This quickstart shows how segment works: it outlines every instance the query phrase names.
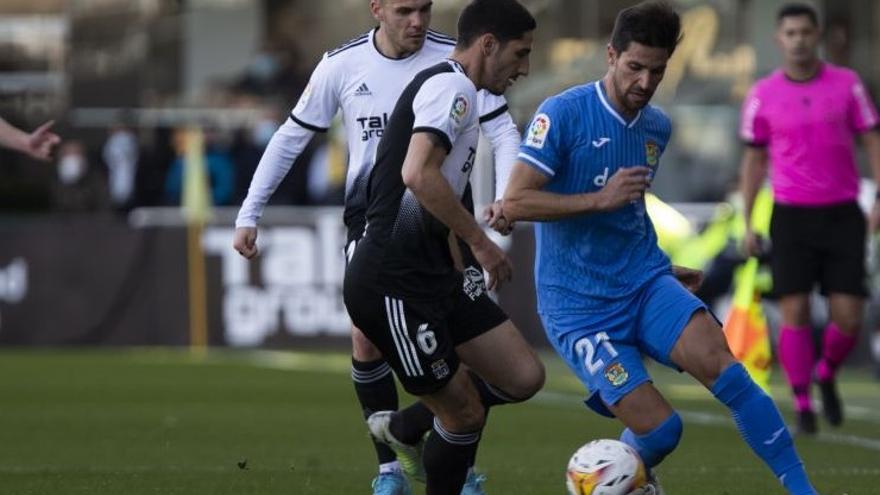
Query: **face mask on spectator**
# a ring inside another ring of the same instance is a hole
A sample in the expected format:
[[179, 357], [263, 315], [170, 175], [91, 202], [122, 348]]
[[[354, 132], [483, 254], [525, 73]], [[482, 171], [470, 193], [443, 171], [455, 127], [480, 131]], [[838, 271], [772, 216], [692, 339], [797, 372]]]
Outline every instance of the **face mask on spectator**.
[[83, 156], [71, 154], [61, 157], [58, 166], [58, 175], [59, 179], [63, 184], [70, 185], [75, 183], [81, 179], [85, 172], [85, 161]]

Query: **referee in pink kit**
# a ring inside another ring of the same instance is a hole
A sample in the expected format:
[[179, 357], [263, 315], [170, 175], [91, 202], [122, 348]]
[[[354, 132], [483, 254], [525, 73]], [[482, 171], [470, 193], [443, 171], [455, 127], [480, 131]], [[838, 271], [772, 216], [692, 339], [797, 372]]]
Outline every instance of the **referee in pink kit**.
[[[857, 343], [858, 333], [863, 323], [866, 220], [857, 203], [859, 177], [854, 154], [853, 137], [861, 135], [875, 180], [880, 184], [880, 136], [877, 112], [857, 74], [821, 60], [816, 53], [821, 34], [815, 9], [801, 4], [787, 4], [778, 12], [776, 39], [784, 57], [784, 66], [756, 83], [743, 104], [740, 134], [747, 146], [742, 163], [742, 189], [746, 218], [750, 218], [754, 200], [771, 162], [770, 179], [775, 201], [770, 232], [773, 249], [771, 265], [775, 292], [779, 294], [783, 320], [777, 352], [793, 392], [799, 432], [813, 434], [818, 429], [810, 398], [810, 381], [816, 381], [821, 393], [824, 415], [831, 425], [840, 425], [844, 416], [835, 383], [835, 373]], [[809, 296], [817, 282], [829, 302], [831, 321], [823, 332], [821, 351], [817, 354], [811, 332]], [[757, 254], [760, 246], [754, 233], [747, 228], [744, 245], [748, 254]], [[880, 195], [868, 218], [872, 233], [880, 224]]]

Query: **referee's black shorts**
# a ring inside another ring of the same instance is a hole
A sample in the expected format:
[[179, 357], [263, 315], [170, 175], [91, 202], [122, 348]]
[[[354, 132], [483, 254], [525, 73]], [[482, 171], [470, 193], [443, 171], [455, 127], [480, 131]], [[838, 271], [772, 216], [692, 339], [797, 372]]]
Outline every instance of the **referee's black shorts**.
[[439, 391], [453, 376], [460, 364], [455, 347], [502, 324], [509, 318], [484, 291], [472, 298], [467, 292], [458, 288], [447, 294], [441, 294], [429, 300], [404, 298], [387, 295], [380, 289], [361, 283], [348, 273], [344, 290], [345, 305], [353, 322], [382, 353], [387, 362], [391, 365], [403, 387], [415, 396]]
[[774, 293], [782, 295], [810, 293], [818, 282], [822, 294], [843, 294], [866, 296], [865, 274], [865, 255], [866, 221], [865, 216], [856, 201], [832, 205], [809, 207], [788, 205], [775, 203], [771, 220], [770, 233], [772, 244], [771, 264], [773, 279]]

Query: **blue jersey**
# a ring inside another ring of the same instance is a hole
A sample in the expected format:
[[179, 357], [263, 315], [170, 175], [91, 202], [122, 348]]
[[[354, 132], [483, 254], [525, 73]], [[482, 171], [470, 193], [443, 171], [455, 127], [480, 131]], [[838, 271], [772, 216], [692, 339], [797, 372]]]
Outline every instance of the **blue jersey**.
[[[647, 213], [644, 199], [639, 199], [615, 211], [580, 215], [536, 224], [536, 262], [535, 271], [539, 310], [543, 313], [591, 313], [613, 309], [615, 305], [624, 305], [648, 280], [671, 270], [669, 259], [658, 247], [656, 233]], [[671, 133], [670, 119], [657, 108], [648, 105], [628, 123], [610, 105], [601, 80], [570, 89], [545, 101], [540, 107], [524, 137], [519, 156], [521, 160], [549, 177], [545, 191], [562, 194], [598, 192], [619, 168], [631, 166], [648, 166], [653, 176]]]

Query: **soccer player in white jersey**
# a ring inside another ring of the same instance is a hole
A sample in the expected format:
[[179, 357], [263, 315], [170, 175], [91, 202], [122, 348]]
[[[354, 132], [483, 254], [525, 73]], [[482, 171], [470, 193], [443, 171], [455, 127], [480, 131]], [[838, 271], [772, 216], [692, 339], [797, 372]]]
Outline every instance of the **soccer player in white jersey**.
[[[314, 134], [326, 131], [337, 112], [341, 109], [347, 137], [349, 155], [344, 220], [348, 230], [346, 252], [348, 257], [363, 234], [366, 197], [364, 185], [370, 171], [378, 142], [401, 91], [417, 72], [447, 58], [455, 44], [454, 39], [429, 29], [432, 2], [428, 0], [370, 0], [370, 8], [378, 27], [325, 54], [313, 73], [309, 83], [289, 118], [278, 130], [270, 141], [258, 166], [236, 222], [234, 246], [244, 257], [251, 258], [256, 255], [257, 223], [269, 198]], [[352, 378], [365, 418], [373, 411], [398, 409], [397, 394], [391, 370], [381, 354], [358, 329], [352, 327]], [[481, 129], [493, 145], [498, 181], [497, 193], [499, 197], [518, 150], [519, 134], [502, 97], [481, 91], [476, 104], [480, 117]], [[409, 493], [395, 455], [387, 446], [376, 443], [380, 474], [374, 481], [374, 493]], [[476, 484], [478, 479], [469, 479], [469, 484]]]
[[[489, 275], [489, 289], [510, 278], [510, 259], [485, 234], [464, 204], [469, 177], [473, 168], [478, 136], [477, 89], [485, 89], [501, 95], [517, 77], [528, 74], [535, 19], [517, 0], [474, 0], [463, 10], [458, 23], [459, 40], [451, 57], [418, 73], [401, 93], [378, 147], [375, 164], [368, 178], [367, 229], [346, 270], [344, 292], [346, 307], [354, 322], [381, 351], [404, 388], [425, 403], [435, 415], [432, 430], [423, 445], [427, 495], [455, 495], [461, 491], [478, 446], [488, 407], [529, 399], [542, 386], [544, 368], [521, 334], [482, 287], [462, 286], [466, 275], [455, 270], [448, 242], [450, 231], [460, 237]], [[379, 411], [369, 417], [370, 430], [377, 438], [413, 445], [420, 440], [421, 430], [409, 428], [408, 409], [399, 413]]]

